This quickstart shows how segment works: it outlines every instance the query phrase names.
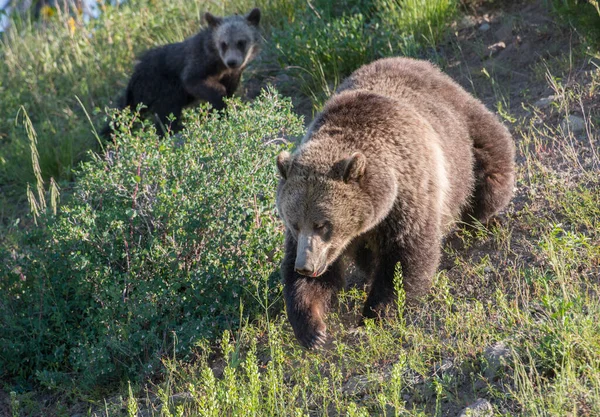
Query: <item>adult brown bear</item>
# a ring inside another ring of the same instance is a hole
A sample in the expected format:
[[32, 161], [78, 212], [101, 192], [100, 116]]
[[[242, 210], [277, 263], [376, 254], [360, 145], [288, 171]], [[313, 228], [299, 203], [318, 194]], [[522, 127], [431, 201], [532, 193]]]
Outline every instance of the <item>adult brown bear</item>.
[[286, 227], [285, 256], [281, 266], [288, 317], [300, 344], [310, 348], [323, 344], [326, 337], [325, 316], [332, 298], [344, 284], [341, 255], [347, 255], [374, 280], [363, 311], [364, 318], [382, 315], [395, 298], [393, 282], [395, 265], [401, 262], [404, 287], [410, 299], [428, 292], [439, 262], [442, 238], [457, 218], [474, 219], [484, 222], [508, 204], [513, 192], [515, 147], [510, 133], [485, 106], [429, 62], [403, 58], [387, 58], [363, 66], [346, 79], [308, 129], [308, 133], [295, 153], [282, 152], [276, 160], [281, 177], [277, 193], [277, 207]]

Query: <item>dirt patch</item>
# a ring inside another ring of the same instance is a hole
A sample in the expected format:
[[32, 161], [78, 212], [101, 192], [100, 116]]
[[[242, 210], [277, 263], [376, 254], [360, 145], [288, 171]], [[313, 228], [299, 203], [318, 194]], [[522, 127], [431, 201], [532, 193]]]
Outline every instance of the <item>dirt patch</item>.
[[442, 51], [443, 58], [449, 63], [445, 70], [467, 89], [472, 92], [492, 109], [496, 108], [498, 101], [503, 99], [506, 110], [517, 116], [523, 115], [522, 102], [533, 102], [552, 93], [545, 79], [545, 67], [557, 64], [550, 61], [567, 56], [579, 43], [578, 37], [550, 16], [548, 8], [543, 1], [536, 1], [526, 5], [512, 4], [502, 10], [483, 7], [478, 8], [473, 15], [454, 23], [455, 37]]

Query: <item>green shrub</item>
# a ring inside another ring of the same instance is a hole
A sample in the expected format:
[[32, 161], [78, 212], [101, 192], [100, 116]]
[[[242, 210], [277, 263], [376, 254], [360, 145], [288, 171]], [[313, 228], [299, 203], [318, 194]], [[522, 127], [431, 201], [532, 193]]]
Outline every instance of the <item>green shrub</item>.
[[600, 47], [600, 2], [597, 0], [549, 0], [550, 5], [554, 12], [563, 18], [563, 19], [581, 30], [582, 37], [595, 47]]
[[146, 122], [137, 133], [129, 131], [130, 119], [122, 115], [120, 136], [106, 150], [105, 156], [91, 155], [90, 161], [81, 165], [70, 201], [62, 206], [56, 218], [46, 217], [47, 228], [34, 230], [25, 237], [18, 251], [0, 253], [0, 288], [0, 344], [3, 348], [0, 363], [3, 376], [31, 377], [34, 371], [38, 381], [48, 386], [64, 386], [73, 381], [83, 387], [109, 383], [126, 376], [137, 380], [145, 371], [156, 369], [162, 354], [173, 349], [184, 352], [199, 339], [220, 335], [223, 329], [237, 327], [242, 306], [244, 319], [264, 310], [279, 292], [276, 282], [283, 236], [273, 203], [277, 180], [274, 158], [280, 147], [269, 143], [272, 139], [301, 135], [303, 122], [291, 113], [290, 103], [273, 93], [265, 93], [251, 106], [232, 101], [226, 118], [195, 112], [181, 135], [159, 140]]

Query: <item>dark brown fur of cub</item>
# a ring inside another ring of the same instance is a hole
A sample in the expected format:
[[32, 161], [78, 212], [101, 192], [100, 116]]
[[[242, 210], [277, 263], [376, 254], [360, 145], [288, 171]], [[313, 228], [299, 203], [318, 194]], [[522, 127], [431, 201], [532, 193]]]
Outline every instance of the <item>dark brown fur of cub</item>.
[[[259, 29], [260, 9], [254, 9], [246, 16], [216, 17], [209, 13], [204, 14], [208, 26], [195, 35], [181, 42], [158, 47], [145, 52], [140, 58], [129, 81], [125, 94], [120, 99], [117, 107], [121, 109], [129, 107], [134, 111], [140, 102], [147, 107], [144, 112], [154, 117], [157, 130], [162, 135], [167, 128], [176, 133], [180, 128], [180, 119], [183, 108], [195, 105], [202, 101], [209, 102], [214, 110], [220, 110], [225, 107], [224, 98], [232, 96], [239, 85], [241, 75], [246, 66], [256, 55], [259, 49]], [[101, 133], [107, 137], [111, 130], [108, 126]], [[170, 122], [169, 117], [172, 113], [174, 121]]]

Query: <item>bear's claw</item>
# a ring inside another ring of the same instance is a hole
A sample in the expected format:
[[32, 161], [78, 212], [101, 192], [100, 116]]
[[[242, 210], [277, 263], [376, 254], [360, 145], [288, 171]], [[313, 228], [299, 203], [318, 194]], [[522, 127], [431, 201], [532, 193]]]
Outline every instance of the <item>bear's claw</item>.
[[324, 345], [327, 339], [327, 335], [325, 331], [321, 330], [316, 330], [311, 333], [305, 333], [302, 337], [298, 339], [302, 346], [310, 350], [315, 349]]

